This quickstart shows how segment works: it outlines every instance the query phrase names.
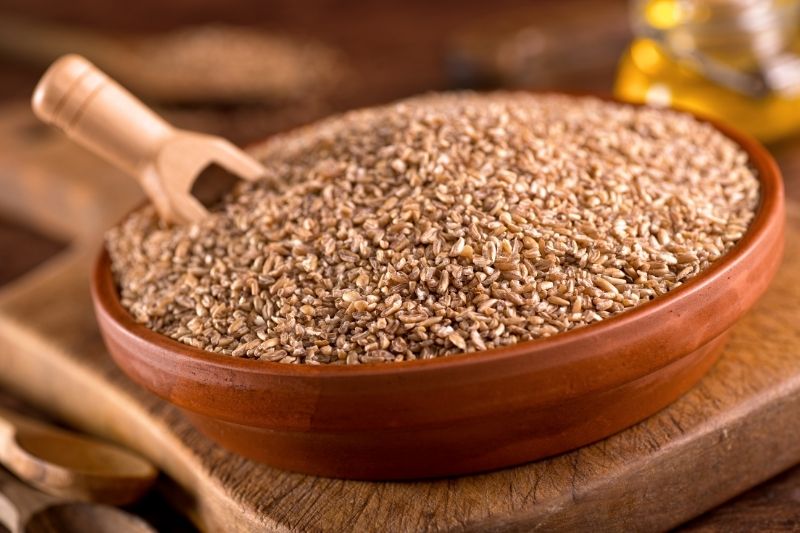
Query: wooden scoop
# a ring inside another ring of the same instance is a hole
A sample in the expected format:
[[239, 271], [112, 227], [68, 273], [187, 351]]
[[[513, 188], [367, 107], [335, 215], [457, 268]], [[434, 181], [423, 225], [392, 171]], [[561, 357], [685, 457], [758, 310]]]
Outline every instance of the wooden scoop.
[[96, 153], [137, 179], [165, 221], [182, 224], [200, 221], [207, 213], [202, 204], [191, 195], [192, 186], [201, 171], [213, 163], [246, 180], [256, 180], [266, 172], [260, 163], [222, 138], [174, 128], [83, 57], [75, 55], [65, 55], [51, 65], [36, 87], [32, 100], [33, 110], [39, 118], [60, 128], [73, 140]]
[[25, 482], [49, 494], [80, 500], [100, 502], [118, 505], [132, 502], [144, 494], [154, 482], [157, 472], [151, 464], [139, 456], [113, 445], [86, 436], [75, 434], [0, 408], [0, 462]]
[[111, 506], [84, 502], [73, 502], [45, 494], [28, 487], [0, 468], [0, 532], [6, 530], [15, 533], [82, 533], [86, 532], [109, 533], [155, 533], [154, 529], [139, 517]]

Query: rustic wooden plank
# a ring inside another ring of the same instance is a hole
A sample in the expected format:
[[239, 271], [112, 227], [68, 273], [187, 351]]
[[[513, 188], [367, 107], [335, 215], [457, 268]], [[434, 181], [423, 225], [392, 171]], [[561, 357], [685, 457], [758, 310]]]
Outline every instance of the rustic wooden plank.
[[[595, 444], [554, 458], [489, 474], [416, 483], [373, 483], [324, 479], [278, 471], [225, 452], [196, 432], [177, 410], [132, 384], [118, 371], [105, 353], [92, 317], [87, 286], [88, 266], [97, 248], [97, 232], [71, 231], [80, 237], [70, 251], [0, 291], [0, 383], [74, 425], [129, 445], [158, 464], [189, 492], [190, 511], [206, 528], [247, 531], [267, 528], [277, 530], [497, 530], [621, 528], [640, 531], [671, 527], [695, 516], [800, 461], [800, 334], [794, 320], [800, 310], [800, 205], [790, 201], [786, 259], [773, 285], [754, 311], [736, 327], [724, 355], [702, 382], [669, 408], [626, 431]], [[0, 175], [16, 174], [24, 181], [28, 166], [14, 167], [13, 154], [0, 153]], [[102, 172], [99, 197], [81, 185], [86, 203], [100, 202], [115, 178]], [[56, 175], [70, 166], [53, 160], [54, 167], [36, 175]], [[119, 214], [106, 204], [107, 223]], [[71, 179], [61, 175], [62, 185]]]
[[771, 531], [800, 531], [800, 467], [796, 467], [753, 489], [720, 507], [678, 529], [683, 533], [726, 533], [732, 531], [743, 533]]

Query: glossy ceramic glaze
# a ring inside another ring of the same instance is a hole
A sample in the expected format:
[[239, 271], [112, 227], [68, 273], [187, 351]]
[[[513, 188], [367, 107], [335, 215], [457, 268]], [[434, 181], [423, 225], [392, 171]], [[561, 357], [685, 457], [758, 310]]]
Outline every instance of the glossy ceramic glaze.
[[687, 391], [710, 367], [721, 352], [729, 330], [766, 289], [780, 262], [783, 246], [784, 206], [780, 173], [771, 157], [758, 143], [722, 125], [716, 126], [747, 150], [761, 181], [761, 202], [751, 228], [733, 250], [708, 269], [671, 293], [610, 319], [548, 338], [498, 349], [431, 360], [346, 367], [293, 365], [240, 359], [194, 349], [137, 324], [120, 304], [106, 251], [100, 254], [91, 283], [98, 322], [112, 357], [133, 380], [182, 409], [200, 430], [228, 449], [279, 468], [319, 475], [360, 479], [402, 479], [443, 476], [488, 470], [526, 462], [581, 446], [617, 432], [658, 411]]

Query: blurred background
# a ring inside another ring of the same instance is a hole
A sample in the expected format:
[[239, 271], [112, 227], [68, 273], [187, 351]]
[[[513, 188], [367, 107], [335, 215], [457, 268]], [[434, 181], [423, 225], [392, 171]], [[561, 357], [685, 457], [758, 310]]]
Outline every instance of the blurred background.
[[66, 51], [82, 53], [149, 102], [196, 126], [210, 128], [244, 141], [342, 109], [379, 103], [428, 90], [499, 87], [610, 93], [627, 99], [682, 106], [727, 119], [763, 139], [771, 141], [791, 133], [798, 125], [796, 106], [800, 72], [796, 38], [798, 2], [794, 0], [607, 0], [461, 2], [450, 0], [435, 2], [282, 1], [140, 1], [124, 6], [98, 0], [79, 0], [72, 2], [4, 0], [0, 25], [0, 52], [3, 62], [3, 98], [25, 97], [44, 66]]
[[222, 135], [239, 144], [253, 143], [271, 134], [350, 108], [382, 103], [427, 91], [467, 88], [524, 88], [612, 94], [617, 63], [631, 41], [630, 4], [623, 1], [521, 1], [473, 2], [445, 0], [439, 2], [289, 1], [146, 0], [122, 4], [100, 0], [78, 0], [67, 3], [50, 0], [5, 0], [0, 3], [0, 247], [0, 284], [16, 278], [81, 234], [84, 240], [94, 237], [142, 197], [135, 183], [32, 117], [29, 100], [37, 80], [56, 57], [72, 51], [84, 55], [177, 126]]
[[212, 129], [243, 143], [342, 109], [384, 102], [425, 91], [469, 87], [483, 88], [505, 86], [611, 92], [615, 65], [629, 41], [628, 4], [618, 1], [472, 2], [446, 1], [366, 2], [345, 1], [277, 2], [152, 1], [134, 2], [121, 9], [117, 4], [95, 0], [80, 0], [66, 4], [58, 1], [5, 1], [0, 28], [0, 53], [3, 59], [3, 98], [26, 98], [43, 67], [64, 51], [80, 52], [148, 102], [161, 108], [171, 119], [198, 128]]
[[[136, 184], [39, 122], [31, 115], [29, 98], [45, 67], [64, 52], [83, 54], [177, 126], [221, 135], [244, 145], [345, 109], [383, 103], [422, 92], [457, 89], [524, 89], [615, 96], [629, 101], [683, 107], [729, 122], [766, 142], [783, 167], [789, 199], [798, 194], [794, 176], [800, 163], [800, 60], [797, 55], [798, 0], [563, 0], [325, 1], [142, 0], [121, 3], [104, 0], [1, 0], [0, 9], [0, 289], [70, 246], [97, 241], [106, 227], [143, 198]], [[143, 509], [160, 509], [158, 501], [149, 501]]]
[[[85, 182], [92, 173], [109, 174], [110, 168], [78, 149], [51, 147], [68, 142], [34, 121], [27, 104], [33, 87], [47, 65], [60, 55], [73, 51], [86, 56], [178, 126], [222, 135], [242, 145], [269, 135], [345, 109], [382, 103], [426, 91], [497, 88], [564, 91], [616, 96], [631, 101], [682, 107], [725, 120], [778, 147], [800, 127], [800, 60], [797, 55], [798, 0], [542, 0], [538, 1], [500, 0], [491, 2], [443, 0], [438, 2], [293, 1], [143, 0], [124, 4], [99, 0], [5, 0], [0, 3], [0, 127], [7, 141], [0, 143], [0, 170], [7, 181], [0, 181], [0, 217], [32, 220], [31, 224], [71, 239], [74, 230], [62, 227], [51, 204], [41, 204], [41, 193], [31, 185], [23, 189], [15, 175], [32, 173], [30, 165], [68, 170], [79, 168]], [[17, 243], [33, 251], [0, 263], [0, 281], [7, 280], [31, 267], [26, 257], [36, 257], [39, 245], [26, 234]], [[101, 226], [120, 206], [94, 206], [84, 199], [78, 211], [88, 226]], [[136, 187], [124, 180], [105, 191], [118, 197], [138, 198]], [[0, 225], [0, 234], [11, 240], [7, 221]], [[40, 206], [32, 218], [30, 203]], [[45, 143], [52, 160], [42, 156]]]

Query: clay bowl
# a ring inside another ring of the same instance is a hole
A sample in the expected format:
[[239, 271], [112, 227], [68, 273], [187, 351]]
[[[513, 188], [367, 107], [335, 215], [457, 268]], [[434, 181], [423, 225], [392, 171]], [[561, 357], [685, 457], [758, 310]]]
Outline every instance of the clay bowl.
[[576, 448], [618, 432], [669, 405], [701, 378], [719, 356], [732, 326], [764, 292], [777, 269], [782, 255], [784, 210], [781, 175], [771, 156], [756, 142], [720, 124], [719, 129], [746, 149], [761, 179], [761, 205], [748, 232], [731, 252], [705, 271], [671, 293], [608, 320], [545, 339], [520, 343], [510, 347], [432, 360], [347, 367], [290, 365], [232, 358], [189, 347], [137, 324], [120, 304], [106, 251], [100, 253], [91, 283], [99, 326], [114, 360], [133, 380], [181, 409], [197, 428], [227, 449], [279, 468], [322, 476], [371, 480], [425, 478], [477, 472], [523, 463]]

